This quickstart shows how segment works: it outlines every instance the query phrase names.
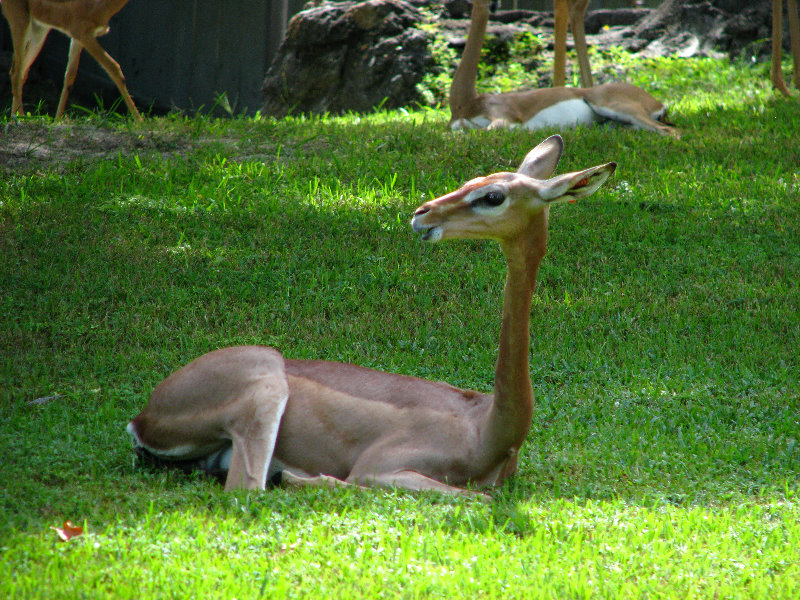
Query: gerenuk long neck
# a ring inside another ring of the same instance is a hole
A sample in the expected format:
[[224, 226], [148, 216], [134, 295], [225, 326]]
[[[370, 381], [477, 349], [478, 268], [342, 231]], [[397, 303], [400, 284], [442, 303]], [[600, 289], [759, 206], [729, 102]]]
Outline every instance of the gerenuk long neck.
[[476, 84], [481, 51], [489, 18], [489, 12], [488, 1], [474, 0], [473, 5], [468, 35], [461, 59], [452, 80], [449, 97], [451, 113], [455, 117], [462, 117], [465, 106], [477, 97]]
[[486, 440], [497, 453], [507, 452], [509, 448], [519, 449], [530, 428], [533, 409], [533, 391], [530, 378], [529, 361], [530, 327], [530, 311], [539, 265], [546, 249], [548, 212], [546, 208], [536, 219], [529, 230], [516, 239], [503, 242], [502, 246], [507, 260], [507, 274], [504, 293], [502, 321], [495, 375], [494, 405], [489, 417], [486, 430]]

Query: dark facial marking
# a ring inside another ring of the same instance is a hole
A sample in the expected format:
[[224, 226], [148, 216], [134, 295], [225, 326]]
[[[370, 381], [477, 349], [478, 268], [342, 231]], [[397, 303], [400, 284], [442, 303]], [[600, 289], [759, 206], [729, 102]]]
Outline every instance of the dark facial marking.
[[502, 192], [498, 191], [492, 191], [478, 198], [473, 201], [473, 205], [483, 205], [495, 207], [500, 206], [505, 200], [505, 196]]

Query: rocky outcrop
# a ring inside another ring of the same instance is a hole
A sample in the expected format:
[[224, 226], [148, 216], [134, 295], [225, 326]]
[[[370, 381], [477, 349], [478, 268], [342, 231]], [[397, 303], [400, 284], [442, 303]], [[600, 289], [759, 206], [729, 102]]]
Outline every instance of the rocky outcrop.
[[681, 56], [710, 55], [723, 53], [735, 58], [759, 44], [762, 48], [756, 48], [756, 54], [765, 55], [769, 48], [763, 42], [771, 36], [771, 1], [761, 0], [743, 3], [739, 0], [666, 0], [638, 23], [624, 33], [624, 47], [634, 52], [644, 51], [653, 56], [675, 53]]
[[379, 106], [394, 108], [408, 105], [420, 99], [417, 87], [431, 61], [428, 34], [418, 28], [424, 17], [411, 3], [400, 0], [370, 0], [359, 2], [326, 3], [299, 13], [290, 21], [286, 37], [266, 76], [262, 89], [264, 96], [262, 114], [280, 117], [292, 113], [339, 113], [368, 111]]

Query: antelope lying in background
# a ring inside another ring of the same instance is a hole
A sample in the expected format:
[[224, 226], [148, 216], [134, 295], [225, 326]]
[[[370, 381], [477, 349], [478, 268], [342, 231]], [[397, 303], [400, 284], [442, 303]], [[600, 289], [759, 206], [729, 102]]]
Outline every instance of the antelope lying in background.
[[22, 91], [30, 69], [40, 52], [49, 32], [55, 28], [71, 38], [68, 63], [65, 72], [63, 86], [55, 118], [60, 118], [65, 111], [67, 99], [77, 76], [80, 56], [83, 48], [100, 64], [115, 84], [133, 117], [141, 122], [142, 118], [127, 89], [124, 76], [119, 65], [102, 47], [96, 38], [109, 32], [108, 20], [126, 5], [129, 0], [2, 0], [2, 12], [9, 23], [14, 51], [10, 73], [13, 97], [12, 115], [23, 115]]
[[413, 215], [411, 227], [429, 242], [458, 238], [498, 240], [508, 260], [494, 395], [459, 389], [446, 384], [334, 362], [285, 359], [277, 350], [259, 346], [232, 347], [205, 354], [169, 376], [155, 388], [145, 409], [126, 427], [140, 450], [161, 459], [226, 474], [226, 488], [264, 489], [268, 479], [280, 472], [284, 483], [296, 485], [377, 485], [471, 495], [465, 487], [497, 486], [516, 470], [518, 452], [531, 426], [533, 395], [529, 371], [529, 314], [539, 265], [546, 248], [550, 204], [586, 197], [598, 189], [615, 169], [615, 162], [553, 177], [564, 143], [554, 135], [529, 152], [516, 172], [503, 172], [473, 179], [459, 189], [420, 206]]
[[[666, 106], [643, 90], [627, 83], [611, 83], [594, 87], [578, 88], [561, 87], [495, 94], [477, 94], [476, 84], [479, 61], [489, 17], [489, 0], [474, 0], [466, 45], [451, 85], [449, 99], [451, 114], [450, 129], [523, 127], [531, 130], [547, 127], [572, 127], [614, 121], [636, 129], [642, 129], [679, 138], [679, 130], [666, 120]], [[589, 74], [587, 58], [585, 69]]]

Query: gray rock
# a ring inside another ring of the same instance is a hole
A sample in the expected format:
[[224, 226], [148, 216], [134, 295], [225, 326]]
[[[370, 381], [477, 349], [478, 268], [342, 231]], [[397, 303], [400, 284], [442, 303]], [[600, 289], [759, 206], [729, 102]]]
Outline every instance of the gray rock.
[[289, 23], [287, 34], [266, 76], [262, 89], [264, 100], [262, 114], [281, 117], [291, 113], [326, 113], [339, 114], [350, 111], [365, 112], [379, 106], [394, 108], [408, 105], [420, 100], [417, 88], [432, 60], [428, 47], [428, 34], [416, 27], [425, 20], [421, 12], [410, 3], [402, 0], [369, 0], [357, 2], [327, 3], [298, 13]]

